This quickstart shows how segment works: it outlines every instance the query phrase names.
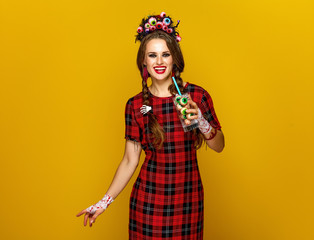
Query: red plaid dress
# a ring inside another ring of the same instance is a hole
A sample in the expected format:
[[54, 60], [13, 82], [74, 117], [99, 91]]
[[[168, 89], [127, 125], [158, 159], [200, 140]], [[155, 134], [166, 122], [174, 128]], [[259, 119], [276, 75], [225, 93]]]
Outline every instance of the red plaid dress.
[[[148, 127], [148, 115], [140, 113], [140, 109], [143, 104], [141, 92], [135, 96], [129, 99], [126, 105], [125, 114], [126, 127], [125, 138], [131, 140], [139, 142], [145, 152], [146, 156], [138, 177], [133, 187], [130, 199], [129, 226], [129, 240], [157, 240], [161, 239], [192, 240], [199, 240], [203, 239], [203, 206], [204, 193], [196, 156], [196, 150], [194, 146], [195, 136], [190, 132], [184, 132], [172, 99], [174, 97], [159, 97], [153, 96], [150, 92], [150, 105], [154, 114], [156, 115], [159, 123], [163, 128], [165, 132], [166, 138], [161, 149], [155, 149], [147, 136], [149, 132]], [[215, 113], [212, 100], [208, 92], [199, 86], [187, 83], [185, 87], [185, 91], [190, 93], [193, 101], [197, 103], [204, 116], [207, 116], [211, 125], [216, 129], [220, 129], [221, 127]]]

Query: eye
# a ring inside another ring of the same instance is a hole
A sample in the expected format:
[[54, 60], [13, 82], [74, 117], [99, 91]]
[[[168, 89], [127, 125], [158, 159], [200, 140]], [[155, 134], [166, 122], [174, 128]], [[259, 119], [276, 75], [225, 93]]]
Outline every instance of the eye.
[[158, 21], [156, 24], [156, 28], [158, 29], [162, 29], [163, 25], [162, 22]]
[[168, 28], [165, 24], [162, 28], [163, 30], [167, 32]]
[[142, 33], [143, 32], [143, 28], [141, 26], [139, 27], [138, 27], [137, 31], [138, 33]]
[[183, 107], [180, 111], [182, 115], [186, 115], [186, 110], [188, 109], [184, 107], [184, 109]]
[[163, 57], [169, 57], [171, 55], [169, 53], [165, 53], [164, 52]]
[[148, 23], [147, 23], [144, 25], [146, 26], [144, 27], [149, 29], [150, 28], [150, 24]]
[[157, 56], [154, 54], [151, 54], [147, 55], [151, 58], [153, 58]]
[[167, 33], [172, 33], [173, 31], [173, 29], [172, 28], [168, 28], [167, 31]]
[[157, 22], [156, 18], [152, 17], [149, 19], [149, 23], [151, 26], [155, 26]]
[[150, 31], [152, 31], [156, 30], [156, 27], [154, 26], [150, 26], [149, 30], [150, 28]]
[[168, 26], [169, 24], [170, 26], [171, 22], [170, 18], [164, 18], [163, 21], [164, 25]]
[[183, 106], [187, 105], [188, 100], [186, 99], [188, 98], [182, 97], [180, 100], [180, 104]]
[[183, 39], [178, 35], [176, 37], [176, 41], [179, 42]]
[[166, 15], [165, 11], [164, 13], [163, 11], [160, 15], [160, 17], [164, 18]]

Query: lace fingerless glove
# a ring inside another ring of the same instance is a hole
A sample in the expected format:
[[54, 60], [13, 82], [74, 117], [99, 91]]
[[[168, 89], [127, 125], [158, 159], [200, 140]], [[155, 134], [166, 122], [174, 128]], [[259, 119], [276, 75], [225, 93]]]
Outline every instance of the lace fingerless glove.
[[86, 211], [92, 214], [93, 214], [98, 210], [102, 208], [102, 209], [106, 209], [114, 200], [110, 195], [106, 194], [105, 195], [98, 203], [97, 203], [93, 205], [86, 209]]
[[212, 127], [208, 122], [203, 116], [201, 111], [199, 107], [198, 109], [198, 119], [197, 119], [199, 123], [199, 126], [198, 127], [203, 134], [210, 133], [212, 129]]

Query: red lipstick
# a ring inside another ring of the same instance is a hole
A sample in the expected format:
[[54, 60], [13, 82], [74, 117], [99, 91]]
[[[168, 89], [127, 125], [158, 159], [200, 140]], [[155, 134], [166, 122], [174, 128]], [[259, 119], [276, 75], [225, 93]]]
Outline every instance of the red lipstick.
[[158, 74], [162, 74], [166, 71], [167, 67], [163, 66], [157, 66], [159, 67], [154, 67], [155, 72]]

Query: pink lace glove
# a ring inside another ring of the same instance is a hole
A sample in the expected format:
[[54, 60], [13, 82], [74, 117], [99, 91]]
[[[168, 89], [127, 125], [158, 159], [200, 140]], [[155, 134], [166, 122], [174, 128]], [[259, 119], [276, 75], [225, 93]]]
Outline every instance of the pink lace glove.
[[212, 127], [208, 122], [203, 116], [201, 112], [200, 108], [198, 108], [198, 119], [197, 119], [199, 123], [199, 126], [198, 127], [203, 134], [210, 133], [212, 129]]
[[91, 214], [94, 214], [97, 210], [101, 209], [101, 208], [105, 210], [114, 200], [110, 195], [106, 194], [105, 195], [98, 203], [97, 203], [87, 208], [86, 211]]

